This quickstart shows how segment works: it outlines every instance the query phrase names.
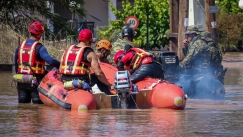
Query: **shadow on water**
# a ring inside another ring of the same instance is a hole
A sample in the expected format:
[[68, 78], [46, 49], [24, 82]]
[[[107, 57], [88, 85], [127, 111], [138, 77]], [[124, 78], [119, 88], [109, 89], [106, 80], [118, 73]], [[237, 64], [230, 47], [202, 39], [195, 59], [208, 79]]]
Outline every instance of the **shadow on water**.
[[226, 95], [225, 100], [213, 100], [191, 99], [188, 100], [185, 110], [154, 109], [136, 110], [123, 110], [119, 109], [99, 110], [95, 110], [81, 113], [53, 108], [44, 105], [26, 104], [18, 104], [17, 99], [17, 92], [15, 88], [11, 88], [12, 74], [11, 72], [0, 72], [1, 77], [0, 82], [0, 135], [3, 136], [117, 136], [186, 136], [241, 136], [243, 127], [242, 123], [243, 119], [242, 115], [243, 111], [243, 69], [237, 68], [235, 69], [228, 69], [225, 79], [225, 83]]

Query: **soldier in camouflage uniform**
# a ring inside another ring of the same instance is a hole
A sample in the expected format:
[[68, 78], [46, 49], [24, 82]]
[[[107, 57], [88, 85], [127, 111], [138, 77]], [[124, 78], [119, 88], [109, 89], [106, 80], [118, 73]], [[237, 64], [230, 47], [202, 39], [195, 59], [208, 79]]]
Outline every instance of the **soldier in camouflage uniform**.
[[133, 28], [126, 26], [122, 29], [122, 39], [118, 38], [112, 45], [113, 46], [111, 50], [110, 56], [108, 56], [108, 59], [111, 64], [114, 64], [113, 59], [113, 58], [116, 53], [117, 52], [122, 49], [124, 49], [125, 45], [127, 45], [128, 44], [134, 46], [132, 47], [136, 47], [136, 45], [132, 42], [133, 41], [134, 33], [134, 32]]
[[211, 36], [210, 32], [206, 31], [202, 31], [204, 32], [201, 32], [201, 37], [202, 35], [201, 39], [205, 41], [211, 50], [212, 52], [213, 57], [212, 60], [213, 61], [218, 64], [221, 64], [222, 62], [222, 55], [219, 48], [218, 47], [214, 41], [211, 37]]
[[190, 96], [193, 96], [195, 93], [194, 86], [196, 86], [195, 82], [194, 81], [199, 78], [200, 78], [202, 73], [207, 73], [204, 68], [205, 68], [209, 67], [207, 66], [210, 62], [210, 55], [208, 50], [208, 46], [205, 41], [201, 39], [201, 35], [196, 26], [189, 26], [187, 29], [186, 33], [185, 31], [186, 38], [183, 42], [185, 46], [185, 49], [184, 47], [183, 51], [185, 55], [185, 58], [179, 63], [180, 67], [180, 71], [183, 72], [181, 76], [180, 77], [180, 82], [178, 82], [182, 85], [184, 92]]
[[188, 44], [187, 47], [189, 49], [183, 50], [186, 51], [186, 56], [180, 64], [181, 68], [183, 68], [183, 70], [186, 70], [191, 73], [192, 71], [194, 74], [203, 73], [207, 73], [217, 77], [223, 84], [223, 67], [221, 64], [222, 60], [222, 56], [220, 50], [212, 39], [210, 33], [205, 31], [203, 32], [199, 32], [197, 27], [195, 26], [189, 26], [185, 34], [186, 34], [187, 42], [185, 39], [184, 44]]
[[206, 42], [205, 41], [201, 39], [201, 36], [196, 26], [189, 26], [187, 29], [187, 31], [185, 33], [187, 41], [187, 46], [188, 48], [186, 56], [180, 64], [180, 66], [182, 69], [187, 71], [191, 73], [192, 71], [195, 75], [196, 74], [200, 72], [204, 72], [206, 71], [201, 71], [205, 68], [207, 68], [211, 60], [210, 57], [210, 51], [208, 50], [208, 46]]
[[223, 83], [223, 81], [225, 73], [226, 70], [224, 70], [222, 64], [221, 65], [222, 61], [222, 56], [221, 52], [219, 48], [211, 37], [211, 36], [210, 32], [206, 31], [202, 31], [204, 32], [201, 32], [201, 37], [202, 35], [201, 39], [205, 41], [209, 47], [209, 49], [211, 52], [211, 65], [213, 71], [215, 71], [211, 73], [214, 73], [217, 78]]

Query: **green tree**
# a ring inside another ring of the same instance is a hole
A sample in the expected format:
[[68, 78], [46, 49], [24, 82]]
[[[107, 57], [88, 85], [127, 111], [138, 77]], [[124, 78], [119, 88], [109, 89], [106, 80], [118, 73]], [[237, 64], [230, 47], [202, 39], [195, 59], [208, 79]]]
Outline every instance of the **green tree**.
[[168, 44], [168, 38], [165, 33], [169, 30], [169, 0], [134, 0], [134, 5], [130, 5], [132, 4], [127, 0], [123, 0], [122, 3], [122, 11], [120, 11], [115, 8], [114, 9], [113, 3], [110, 3], [110, 6], [113, 12], [117, 18], [118, 19], [114, 21], [110, 20], [111, 26], [108, 30], [101, 32], [104, 35], [111, 36], [114, 30], [118, 30], [121, 32], [122, 27], [125, 25], [125, 20], [128, 16], [132, 15], [137, 17], [139, 21], [139, 25], [137, 29], [135, 30], [137, 34], [136, 34], [134, 42], [136, 44], [139, 46], [145, 46], [146, 44], [146, 17], [147, 17], [146, 13], [149, 13], [149, 37], [148, 37], [150, 49], [156, 46], [159, 47], [160, 45], [164, 45]]
[[229, 49], [230, 50], [237, 49], [238, 43], [242, 38], [243, 26], [243, 16], [239, 14], [231, 13], [233, 14], [224, 14], [219, 17], [221, 18], [218, 18], [218, 25], [217, 23], [218, 28], [218, 32], [220, 32], [222, 37], [219, 40], [220, 44], [225, 48]]
[[73, 34], [76, 32], [70, 28], [66, 22], [67, 20], [59, 15], [59, 14], [54, 13], [48, 5], [48, 4], [52, 3], [56, 4], [65, 8], [71, 12], [76, 14], [81, 17], [85, 16], [85, 11], [81, 8], [79, 7], [84, 4], [84, 0], [1, 0], [0, 3], [1, 4], [0, 9], [0, 19], [2, 26], [10, 26], [15, 32], [23, 34], [24, 31], [26, 35], [29, 24], [34, 21], [37, 20], [43, 21], [45, 24], [45, 20], [48, 19], [55, 24], [55, 27], [57, 27], [68, 32], [68, 34]]
[[241, 10], [238, 6], [239, 0], [216, 0], [216, 5], [220, 7], [221, 13], [221, 14], [228, 13], [239, 13], [243, 12]]
[[219, 43], [221, 47], [221, 48], [225, 48], [231, 50], [237, 49], [239, 41], [241, 41], [243, 38], [243, 18], [242, 13], [243, 13], [242, 9], [239, 8], [238, 4], [239, 0], [217, 0], [216, 3], [216, 4], [219, 8], [219, 12], [217, 15], [217, 30], [220, 34], [221, 36], [219, 39]]

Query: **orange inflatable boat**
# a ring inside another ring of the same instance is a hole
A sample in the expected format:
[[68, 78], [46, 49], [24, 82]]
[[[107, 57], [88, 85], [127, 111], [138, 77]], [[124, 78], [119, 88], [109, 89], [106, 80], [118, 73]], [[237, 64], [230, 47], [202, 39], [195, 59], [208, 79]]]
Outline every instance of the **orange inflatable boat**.
[[[58, 107], [66, 109], [77, 110], [107, 109], [108, 108], [122, 108], [119, 104], [120, 99], [115, 90], [110, 91], [114, 95], [107, 95], [102, 92], [96, 93], [96, 92], [92, 94], [85, 90], [80, 89], [68, 90], [65, 89], [63, 83], [59, 79], [61, 74], [57, 73], [57, 69], [53, 69], [45, 76], [38, 87], [40, 97], [44, 104], [54, 107]], [[175, 84], [171, 84], [166, 81], [157, 79], [147, 78], [143, 80], [136, 83], [139, 92], [134, 93], [129, 91], [128, 96], [127, 103], [129, 107], [127, 108], [134, 108], [145, 109], [154, 107], [155, 108], [181, 109], [184, 109], [186, 104], [186, 98], [184, 93], [182, 89]], [[112, 84], [114, 84], [114, 76], [117, 71], [116, 67], [104, 63], [100, 63], [101, 68], [104, 72], [108, 80]]]
[[40, 98], [44, 104], [49, 105], [47, 106], [60, 107], [65, 109], [78, 110], [89, 110], [96, 109], [96, 102], [94, 97], [90, 92], [80, 89], [68, 90], [64, 89], [63, 83], [62, 82], [57, 79], [59, 79], [61, 75], [59, 73], [55, 73], [58, 71], [54, 68], [43, 78], [38, 88]]

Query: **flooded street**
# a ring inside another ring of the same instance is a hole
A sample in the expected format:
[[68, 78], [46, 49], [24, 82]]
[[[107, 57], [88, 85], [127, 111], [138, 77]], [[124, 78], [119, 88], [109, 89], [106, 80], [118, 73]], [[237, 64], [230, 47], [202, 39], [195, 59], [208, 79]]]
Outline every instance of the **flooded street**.
[[226, 92], [225, 100], [214, 100], [192, 99], [188, 99], [185, 110], [153, 109], [141, 109], [123, 110], [119, 109], [99, 110], [95, 110], [81, 113], [68, 111], [50, 107], [44, 105], [28, 104], [18, 104], [16, 88], [11, 87], [12, 76], [13, 76], [12, 72], [8, 72], [0, 71], [1, 78], [0, 81], [0, 136], [65, 136], [113, 136], [117, 137], [122, 136], [147, 136], [154, 137], [161, 136], [170, 137], [179, 136], [177, 137], [201, 136], [205, 137], [212, 136], [243, 136], [243, 115], [243, 66], [235, 61], [234, 67], [229, 68], [224, 79]]

